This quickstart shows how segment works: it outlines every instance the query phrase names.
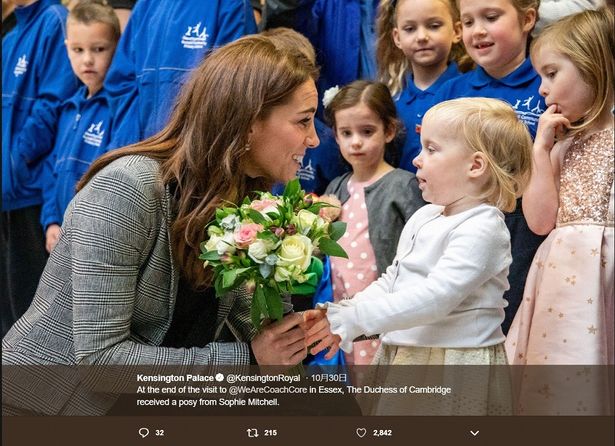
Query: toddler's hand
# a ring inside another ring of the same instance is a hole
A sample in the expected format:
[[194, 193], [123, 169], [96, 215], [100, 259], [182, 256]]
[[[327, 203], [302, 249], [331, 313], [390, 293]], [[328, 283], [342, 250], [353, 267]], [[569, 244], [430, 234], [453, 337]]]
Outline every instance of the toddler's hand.
[[317, 309], [304, 312], [304, 320], [306, 331], [306, 346], [314, 345], [310, 350], [311, 354], [315, 355], [329, 347], [329, 352], [325, 355], [325, 359], [331, 359], [339, 350], [339, 345], [342, 339], [337, 335], [331, 333], [329, 321], [326, 317], [326, 310], [322, 309]]
[[570, 121], [559, 112], [559, 107], [557, 104], [553, 104], [540, 116], [535, 140], [534, 147], [540, 150], [550, 151], [554, 145], [557, 139], [563, 137], [566, 131], [570, 126]]

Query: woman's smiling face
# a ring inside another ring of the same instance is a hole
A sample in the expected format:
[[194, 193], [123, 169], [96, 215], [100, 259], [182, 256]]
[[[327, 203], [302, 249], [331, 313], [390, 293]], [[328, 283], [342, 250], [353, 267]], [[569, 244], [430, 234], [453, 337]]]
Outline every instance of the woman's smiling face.
[[250, 144], [250, 149], [246, 157], [246, 172], [251, 177], [264, 177], [273, 181], [287, 182], [295, 177], [307, 148], [313, 148], [319, 146], [319, 140], [314, 127], [314, 116], [318, 103], [318, 94], [313, 80], [308, 80], [294, 91], [287, 103], [274, 107], [266, 118], [257, 121], [252, 127], [249, 138]]

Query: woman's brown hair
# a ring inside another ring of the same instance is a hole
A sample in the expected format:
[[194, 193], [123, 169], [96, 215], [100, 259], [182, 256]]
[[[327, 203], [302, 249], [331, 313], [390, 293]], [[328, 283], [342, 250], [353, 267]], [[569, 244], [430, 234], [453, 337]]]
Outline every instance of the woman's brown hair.
[[159, 133], [141, 142], [106, 154], [95, 162], [79, 183], [78, 191], [97, 173], [114, 160], [127, 155], [144, 155], [159, 161], [162, 182], [175, 188], [175, 218], [170, 229], [172, 249], [180, 270], [195, 288], [203, 288], [211, 284], [211, 271], [205, 270], [198, 258], [200, 242], [205, 238], [205, 225], [213, 218], [216, 207], [225, 201], [236, 203], [254, 190], [269, 190], [273, 179], [263, 178], [249, 178], [246, 174], [247, 153], [245, 148], [249, 142], [249, 133], [256, 120], [265, 119], [274, 107], [287, 103], [295, 90], [309, 80], [316, 80], [318, 73], [314, 65], [301, 52], [278, 50], [265, 36], [251, 35], [228, 44], [214, 51], [197, 67], [179, 95], [169, 122]]

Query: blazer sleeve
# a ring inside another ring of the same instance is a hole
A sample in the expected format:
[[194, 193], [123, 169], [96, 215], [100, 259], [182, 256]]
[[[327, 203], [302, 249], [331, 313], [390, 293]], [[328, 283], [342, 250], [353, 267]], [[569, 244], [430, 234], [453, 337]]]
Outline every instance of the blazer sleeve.
[[242, 287], [233, 291], [235, 296], [233, 305], [227, 317], [227, 321], [230, 325], [231, 330], [239, 341], [250, 342], [256, 335], [258, 331], [251, 321], [251, 310], [252, 296]]
[[[140, 343], [130, 330], [134, 312], [146, 312], [147, 308], [135, 306], [137, 293], [145, 293], [148, 285], [140, 282], [141, 269], [146, 261], [162, 269], [169, 258], [158, 258], [152, 249], [160, 224], [160, 187], [155, 179], [139, 176], [123, 167], [107, 168], [96, 175], [74, 200], [66, 231], [70, 238], [73, 297], [73, 325], [74, 347], [77, 365], [160, 365], [201, 366], [209, 364], [249, 365], [249, 346], [244, 343], [211, 343], [201, 348], [172, 348]], [[145, 315], [153, 323], [160, 323], [161, 315]]]

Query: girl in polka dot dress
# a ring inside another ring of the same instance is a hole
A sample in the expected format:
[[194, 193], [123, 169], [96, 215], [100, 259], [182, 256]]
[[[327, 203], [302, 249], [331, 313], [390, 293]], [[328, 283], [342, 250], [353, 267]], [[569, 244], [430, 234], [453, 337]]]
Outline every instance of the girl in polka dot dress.
[[[395, 106], [388, 89], [384, 84], [357, 80], [341, 89], [326, 106], [326, 116], [332, 126], [343, 157], [353, 170], [333, 180], [324, 193], [336, 195], [342, 203], [340, 220], [347, 222], [347, 231], [339, 242], [348, 254], [348, 259], [331, 257], [331, 265], [333, 293], [335, 302], [351, 298], [379, 277], [392, 261], [400, 234], [406, 222], [417, 209], [425, 204], [421, 197], [416, 177], [411, 173], [401, 169], [396, 169], [385, 160], [395, 148], [395, 138], [400, 127]], [[347, 364], [369, 364], [379, 344], [377, 338], [369, 339], [363, 338], [354, 341], [355, 347], [352, 354], [346, 354]]]
[[[316, 354], [330, 346], [326, 359], [336, 353], [339, 347], [346, 352], [354, 351], [352, 341], [358, 336], [380, 333], [381, 344], [371, 365], [507, 365], [502, 327], [506, 302], [502, 296], [509, 285], [507, 278], [511, 262], [510, 235], [502, 214], [515, 208], [517, 195], [522, 193], [530, 175], [532, 141], [526, 126], [518, 119], [512, 107], [502, 101], [489, 98], [462, 98], [439, 103], [427, 111], [422, 122], [421, 151], [414, 161], [423, 198], [430, 203], [414, 213], [402, 231], [393, 263], [380, 278], [350, 300], [325, 304], [324, 309], [310, 310], [303, 315], [308, 320], [315, 320], [306, 334], [306, 344], [322, 340], [310, 352]], [[455, 385], [454, 395], [449, 398], [429, 398], [430, 406], [421, 403], [417, 414], [466, 415], [511, 414], [512, 407], [509, 377], [485, 367], [467, 372], [469, 368], [447, 368], [449, 374], [440, 372], [442, 385]], [[406, 373], [417, 373], [420, 368], [406, 369], [376, 367], [377, 383], [382, 386], [394, 382], [404, 385], [423, 383], [419, 379], [412, 381]], [[402, 404], [392, 404], [387, 395], [381, 395], [374, 412], [380, 415], [405, 415], [410, 409]], [[401, 369], [400, 376], [388, 376]]]

